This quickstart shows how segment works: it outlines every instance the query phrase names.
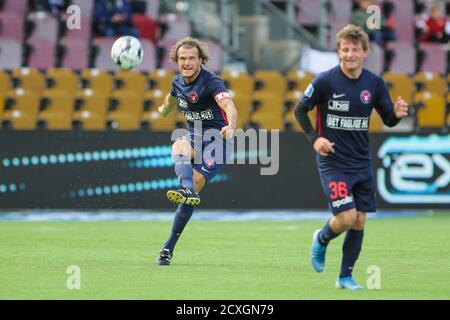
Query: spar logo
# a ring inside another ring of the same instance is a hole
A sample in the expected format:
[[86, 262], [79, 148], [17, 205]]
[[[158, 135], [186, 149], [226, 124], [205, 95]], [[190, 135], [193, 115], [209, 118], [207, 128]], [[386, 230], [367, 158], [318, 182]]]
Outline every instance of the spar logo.
[[444, 136], [432, 135], [427, 137], [417, 137], [417, 136], [401, 138], [397, 137], [390, 138], [385, 141], [378, 151], [378, 157], [382, 162], [382, 166], [377, 169], [377, 185], [379, 193], [385, 201], [392, 203], [405, 204], [446, 204], [450, 203], [450, 136]]

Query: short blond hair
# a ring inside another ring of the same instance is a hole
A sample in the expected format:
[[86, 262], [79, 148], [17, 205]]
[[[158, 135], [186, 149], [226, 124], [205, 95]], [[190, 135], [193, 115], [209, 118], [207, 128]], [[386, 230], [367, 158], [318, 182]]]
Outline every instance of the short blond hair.
[[366, 32], [360, 27], [355, 25], [349, 24], [343, 28], [337, 33], [336, 38], [336, 47], [339, 52], [341, 41], [346, 40], [350, 40], [354, 43], [356, 43], [361, 42], [363, 46], [364, 51], [367, 51], [369, 48], [369, 38]]
[[199, 56], [202, 60], [202, 65], [204, 65], [208, 62], [210, 58], [209, 53], [208, 46], [206, 43], [202, 42], [197, 39], [189, 37], [185, 37], [177, 42], [171, 49], [170, 54], [170, 60], [175, 63], [178, 63], [178, 52], [181, 47], [188, 48], [188, 49], [193, 48], [197, 48]]

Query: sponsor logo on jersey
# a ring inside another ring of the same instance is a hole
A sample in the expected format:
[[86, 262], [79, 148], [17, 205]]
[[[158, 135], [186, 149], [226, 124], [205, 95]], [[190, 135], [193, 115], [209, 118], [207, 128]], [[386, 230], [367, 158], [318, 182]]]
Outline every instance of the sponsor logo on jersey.
[[178, 98], [178, 105], [182, 108], [188, 108], [188, 106], [187, 101], [184, 100], [180, 98]]
[[336, 111], [347, 112], [349, 111], [349, 107], [350, 103], [349, 101], [343, 101], [329, 100], [328, 105], [328, 110]]
[[345, 96], [346, 94], [345, 93], [341, 94], [338, 94], [334, 93], [333, 95], [333, 99], [337, 99]]
[[309, 84], [304, 93], [304, 96], [308, 98], [311, 98], [314, 91], [314, 88], [312, 84]]
[[199, 97], [197, 93], [195, 92], [191, 92], [190, 94], [189, 92], [188, 99], [191, 103], [197, 103], [199, 99]]
[[342, 117], [330, 114], [328, 114], [326, 124], [327, 122], [327, 127], [334, 129], [344, 130], [367, 131], [369, 127], [369, 117]]
[[214, 118], [213, 112], [210, 109], [200, 112], [185, 111], [184, 113], [186, 120], [191, 122], [201, 120], [199, 121], [208, 120], [213, 120]]
[[372, 97], [371, 93], [367, 90], [363, 90], [360, 95], [360, 97], [361, 101], [365, 104], [369, 104], [371, 102], [372, 98]]
[[343, 205], [353, 202], [353, 198], [350, 196], [345, 197], [345, 198], [334, 201], [331, 203], [332, 207], [337, 208], [338, 208]]

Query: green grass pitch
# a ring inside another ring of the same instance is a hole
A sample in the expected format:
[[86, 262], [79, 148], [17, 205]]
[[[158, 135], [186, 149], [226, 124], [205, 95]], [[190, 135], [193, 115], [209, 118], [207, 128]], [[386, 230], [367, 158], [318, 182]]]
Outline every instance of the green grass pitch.
[[[316, 274], [310, 265], [309, 254], [312, 232], [323, 225], [324, 221], [191, 221], [179, 241], [171, 267], [158, 267], [154, 265], [155, 258], [171, 227], [171, 221], [25, 222], [0, 221], [0, 299], [256, 299], [450, 299], [450, 214], [434, 216], [369, 220], [366, 229], [363, 250], [354, 273], [356, 279], [365, 286], [368, 278], [367, 267], [377, 265], [381, 272], [381, 289], [352, 292], [334, 289], [334, 283], [339, 271], [342, 237], [331, 243], [328, 251], [326, 268], [323, 274]], [[67, 268], [71, 265], [80, 266], [81, 289], [67, 289]]]

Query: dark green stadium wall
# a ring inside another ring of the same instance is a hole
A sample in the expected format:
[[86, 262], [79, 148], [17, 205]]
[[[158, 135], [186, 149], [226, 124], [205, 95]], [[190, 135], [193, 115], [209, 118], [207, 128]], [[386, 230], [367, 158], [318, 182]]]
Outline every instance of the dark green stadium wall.
[[[77, 209], [169, 209], [173, 207], [165, 198], [166, 190], [177, 185], [171, 162], [170, 151], [171, 140], [169, 133], [131, 132], [93, 132], [0, 131], [0, 177], [0, 209], [33, 208]], [[202, 209], [270, 209], [274, 208], [293, 209], [324, 209], [326, 205], [315, 163], [315, 156], [309, 143], [302, 133], [280, 133], [279, 172], [275, 175], [266, 176], [259, 174], [263, 165], [253, 164], [232, 164], [227, 166], [216, 179], [209, 184], [202, 193]], [[391, 134], [371, 134], [371, 141], [374, 171], [377, 177], [377, 203], [379, 208], [391, 209], [406, 208], [448, 208], [450, 201], [450, 137], [446, 135], [425, 135]]]

